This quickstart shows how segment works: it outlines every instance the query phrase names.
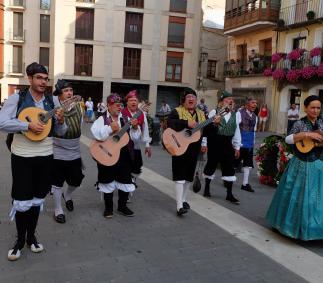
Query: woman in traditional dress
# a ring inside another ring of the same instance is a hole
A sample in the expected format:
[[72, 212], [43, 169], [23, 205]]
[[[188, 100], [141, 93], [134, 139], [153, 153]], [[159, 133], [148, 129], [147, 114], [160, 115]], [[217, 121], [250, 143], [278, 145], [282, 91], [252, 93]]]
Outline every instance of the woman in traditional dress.
[[[290, 161], [281, 179], [278, 187], [268, 211], [266, 217], [270, 225], [281, 233], [292, 238], [304, 240], [310, 240], [323, 239], [323, 147], [315, 147], [309, 152], [305, 154], [300, 153], [294, 145], [295, 155]], [[323, 121], [319, 116], [321, 108], [321, 102], [317, 96], [309, 96], [304, 100], [304, 105], [306, 116], [294, 124], [290, 134], [286, 138], [287, 144], [294, 144], [307, 138], [309, 138], [317, 142], [323, 142], [323, 136], [317, 131], [323, 131]]]

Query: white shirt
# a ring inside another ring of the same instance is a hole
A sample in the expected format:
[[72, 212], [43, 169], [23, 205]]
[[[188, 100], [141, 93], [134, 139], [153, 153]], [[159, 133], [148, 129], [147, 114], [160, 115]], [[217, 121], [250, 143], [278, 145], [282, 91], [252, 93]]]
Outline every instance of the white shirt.
[[[105, 141], [109, 136], [113, 134], [113, 129], [109, 126], [104, 124], [104, 120], [103, 116], [101, 116], [94, 122], [91, 128], [91, 131], [95, 139], [101, 141]], [[130, 137], [134, 142], [135, 143], [139, 141], [140, 141], [141, 135], [141, 131], [139, 126], [136, 130], [131, 127], [129, 132], [130, 136]], [[121, 123], [120, 118], [121, 120], [123, 114], [119, 113], [118, 120], [119, 127], [121, 128]], [[107, 112], [107, 116], [111, 118], [110, 113]]]
[[[140, 129], [141, 133], [141, 140], [144, 144], [145, 142], [145, 147], [150, 147], [151, 137], [150, 139], [149, 133], [148, 122], [146, 116], [146, 114], [143, 110], [144, 120], [142, 132], [140, 127], [137, 127]], [[134, 143], [134, 148], [136, 149], [140, 149], [140, 142], [136, 142], [138, 143]], [[133, 117], [136, 113], [132, 113], [129, 109], [129, 111]]]
[[292, 121], [298, 120], [298, 118], [295, 118], [289, 117], [290, 116], [298, 115], [299, 117], [299, 110], [297, 109], [294, 110], [290, 109], [288, 111], [287, 117], [288, 116], [288, 121], [289, 120], [293, 120]]
[[[235, 150], [240, 150], [241, 145], [242, 147], [241, 140], [241, 135], [239, 125], [241, 122], [241, 115], [237, 115], [239, 112], [236, 113], [236, 129], [234, 135], [232, 139], [232, 144]], [[228, 122], [231, 117], [231, 112], [230, 112], [223, 116], [226, 122]], [[216, 111], [214, 108], [213, 110], [209, 112], [209, 117], [215, 116], [216, 115]]]
[[93, 110], [93, 101], [86, 101], [85, 105], [88, 111], [89, 110]]

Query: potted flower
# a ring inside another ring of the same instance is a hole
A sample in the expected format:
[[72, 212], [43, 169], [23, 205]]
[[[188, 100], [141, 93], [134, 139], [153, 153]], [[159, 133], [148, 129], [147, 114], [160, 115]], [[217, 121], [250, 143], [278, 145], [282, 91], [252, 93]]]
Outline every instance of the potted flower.
[[273, 73], [271, 68], [266, 68], [264, 71], [263, 75], [267, 77], [268, 77], [272, 76], [272, 72]]
[[304, 67], [301, 71], [302, 78], [307, 79], [309, 79], [316, 75], [317, 71], [315, 70], [318, 69], [314, 66], [306, 66], [308, 67]]
[[275, 64], [276, 64], [283, 58], [281, 53], [275, 53], [273, 54], [272, 55], [272, 63]]
[[323, 77], [323, 63], [322, 63], [318, 66], [317, 71], [318, 78], [319, 77]]
[[321, 54], [322, 48], [320, 47], [316, 47], [310, 50], [310, 57], [312, 58], [316, 56], [320, 56]]
[[301, 72], [300, 71], [295, 69], [292, 69], [287, 72], [286, 77], [288, 81], [294, 83], [298, 82], [299, 79], [301, 75]]
[[276, 80], [281, 80], [285, 78], [285, 73], [283, 69], [277, 68], [279, 69], [274, 70], [272, 74], [273, 78]]
[[313, 20], [315, 17], [315, 12], [311, 10], [312, 11], [308, 11], [306, 15], [308, 20]]

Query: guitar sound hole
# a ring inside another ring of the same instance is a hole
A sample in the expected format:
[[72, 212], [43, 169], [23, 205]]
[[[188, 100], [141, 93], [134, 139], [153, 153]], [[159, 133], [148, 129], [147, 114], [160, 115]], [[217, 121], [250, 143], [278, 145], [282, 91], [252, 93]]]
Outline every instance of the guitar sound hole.
[[114, 135], [112, 138], [113, 141], [115, 142], [119, 142], [120, 138], [118, 135]]
[[40, 113], [39, 116], [39, 121], [43, 123], [46, 123], [45, 119], [45, 115], [42, 113]]
[[186, 130], [185, 131], [185, 136], [190, 137], [192, 135], [192, 131], [188, 129]]

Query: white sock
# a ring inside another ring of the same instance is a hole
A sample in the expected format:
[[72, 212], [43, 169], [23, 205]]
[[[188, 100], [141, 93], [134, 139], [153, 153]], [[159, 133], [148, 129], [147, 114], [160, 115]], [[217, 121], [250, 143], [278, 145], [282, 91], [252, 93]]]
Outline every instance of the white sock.
[[68, 186], [64, 194], [64, 197], [66, 201], [67, 201], [72, 199], [72, 195], [73, 191], [78, 187], [68, 185]]
[[249, 182], [248, 183], [249, 178], [250, 168], [248, 167], [244, 167], [242, 168], [243, 170], [243, 174], [244, 172], [243, 179], [243, 184], [244, 186], [248, 184]]
[[183, 194], [182, 198], [183, 202], [186, 202], [187, 201], [187, 197], [191, 183], [192, 182], [185, 182], [183, 190]]
[[184, 184], [179, 183], [175, 182], [175, 187], [176, 199], [177, 207], [177, 211], [181, 208], [183, 207], [183, 198]]
[[55, 212], [55, 216], [59, 215], [60, 214], [64, 214], [64, 212], [62, 208], [61, 200], [62, 196], [62, 188], [60, 187], [52, 186], [53, 197], [54, 199]]

